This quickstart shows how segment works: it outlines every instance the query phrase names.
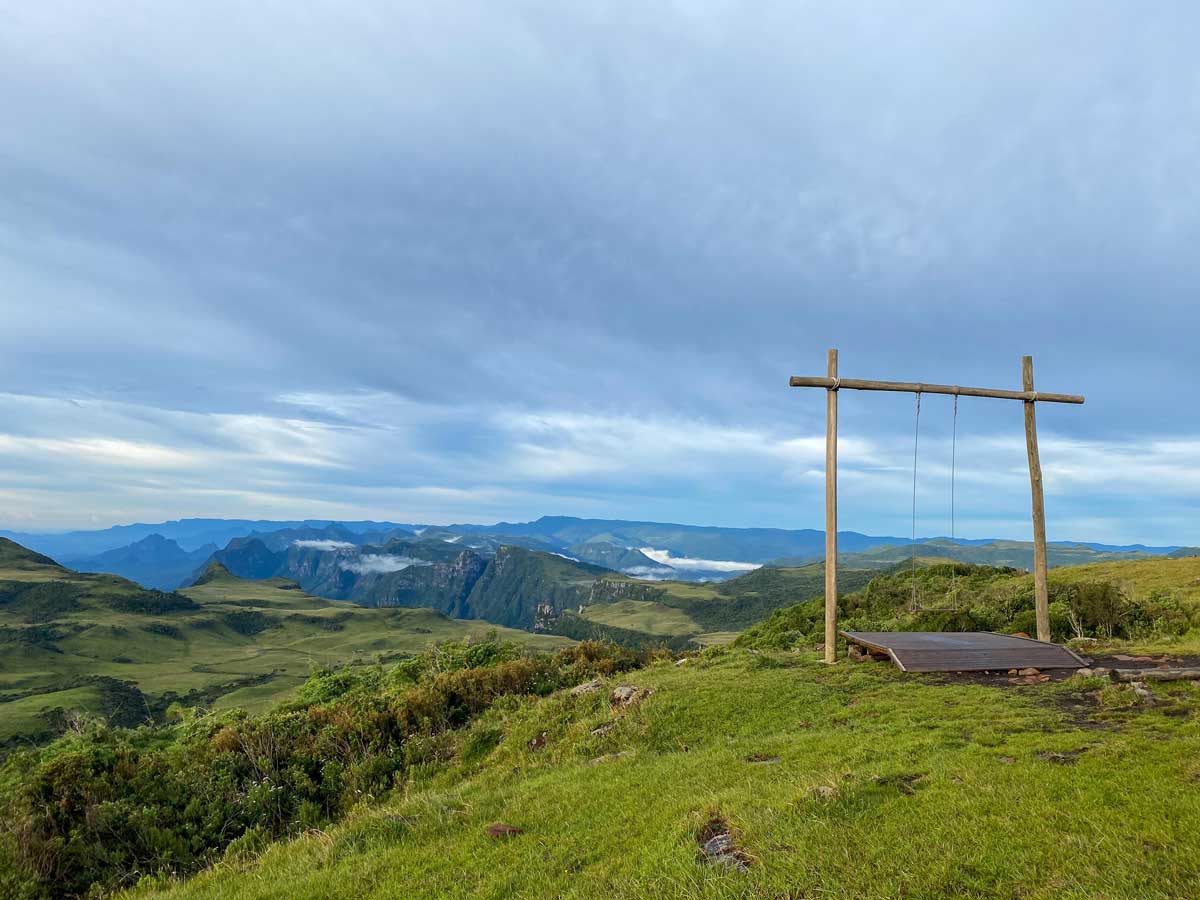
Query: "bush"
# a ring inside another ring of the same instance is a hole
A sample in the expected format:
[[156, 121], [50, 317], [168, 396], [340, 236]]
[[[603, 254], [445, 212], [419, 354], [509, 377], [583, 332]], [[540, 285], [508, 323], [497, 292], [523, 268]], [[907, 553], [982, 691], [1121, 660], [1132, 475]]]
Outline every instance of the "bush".
[[93, 723], [41, 751], [15, 753], [10, 765], [22, 770], [0, 812], [0, 883], [29, 884], [28, 897], [79, 896], [91, 890], [111, 890], [147, 875], [190, 872], [221, 859], [243, 860], [282, 834], [340, 817], [354, 804], [380, 796], [405, 780], [410, 769], [440, 765], [465, 751], [473, 762], [485, 757], [499, 737], [494, 731], [460, 732], [502, 696], [537, 695], [644, 664], [651, 656], [611, 645], [584, 642], [553, 654], [522, 654], [518, 646], [492, 641], [444, 644], [387, 672], [380, 667], [315, 672], [294, 701], [260, 717], [237, 712], [220, 718], [198, 717], [174, 726], [124, 731]]

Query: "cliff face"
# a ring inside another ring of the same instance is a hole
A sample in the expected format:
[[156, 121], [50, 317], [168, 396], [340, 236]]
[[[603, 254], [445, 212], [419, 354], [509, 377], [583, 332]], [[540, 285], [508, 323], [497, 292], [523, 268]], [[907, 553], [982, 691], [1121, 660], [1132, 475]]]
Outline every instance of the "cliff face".
[[296, 545], [274, 552], [258, 539], [243, 539], [214, 554], [212, 558], [238, 577], [261, 579], [280, 576], [294, 580], [308, 593], [373, 607], [404, 606], [432, 608], [454, 618], [479, 619], [510, 627], [550, 631], [561, 612], [608, 599], [641, 598], [647, 594], [639, 585], [602, 579], [609, 570], [551, 554], [502, 545], [492, 557], [442, 541], [392, 541], [382, 547], [327, 549]]
[[[406, 606], [429, 607], [455, 618], [483, 618], [472, 614], [467, 599], [472, 589], [488, 567], [490, 561], [474, 551], [464, 549], [448, 561], [415, 563], [395, 572], [368, 572], [357, 577], [357, 581], [347, 595], [349, 599], [366, 606]], [[507, 623], [492, 619], [498, 624]]]

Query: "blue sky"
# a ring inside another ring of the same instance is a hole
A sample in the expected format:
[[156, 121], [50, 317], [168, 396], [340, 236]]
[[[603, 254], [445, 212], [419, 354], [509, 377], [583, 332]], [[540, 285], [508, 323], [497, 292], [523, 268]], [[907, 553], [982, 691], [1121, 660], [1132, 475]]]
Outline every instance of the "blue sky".
[[[1193, 4], [992, 3], [762, 4], [694, 3], [222, 4], [10, 4], [0, 26], [0, 462], [0, 528], [86, 527], [196, 515], [362, 518], [441, 522], [574, 514], [721, 524], [821, 527], [822, 395], [786, 388], [789, 374], [821, 374], [826, 347], [840, 347], [843, 375], [1016, 387], [1022, 353], [1034, 354], [1039, 388], [1087, 394], [1086, 407], [1044, 407], [1040, 413], [1050, 538], [1200, 544], [1200, 360], [1200, 56], [1200, 15]], [[872, 533], [909, 533], [913, 398], [849, 393], [843, 397], [843, 526]], [[1028, 536], [1028, 490], [1019, 404], [964, 400], [960, 411], [958, 529], [963, 536]], [[923, 411], [919, 532], [947, 533], [950, 400], [928, 397]]]

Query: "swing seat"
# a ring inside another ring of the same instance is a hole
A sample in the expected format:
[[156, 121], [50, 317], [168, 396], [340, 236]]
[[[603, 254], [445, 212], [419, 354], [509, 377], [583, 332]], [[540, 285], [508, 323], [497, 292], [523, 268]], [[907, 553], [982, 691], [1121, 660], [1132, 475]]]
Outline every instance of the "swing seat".
[[1087, 663], [1069, 649], [1059, 645], [1016, 636], [989, 632], [860, 632], [840, 631], [841, 635], [848, 641], [890, 658], [899, 669], [906, 672], [938, 672], [1005, 671], [1016, 668], [1058, 669], [1086, 667]]

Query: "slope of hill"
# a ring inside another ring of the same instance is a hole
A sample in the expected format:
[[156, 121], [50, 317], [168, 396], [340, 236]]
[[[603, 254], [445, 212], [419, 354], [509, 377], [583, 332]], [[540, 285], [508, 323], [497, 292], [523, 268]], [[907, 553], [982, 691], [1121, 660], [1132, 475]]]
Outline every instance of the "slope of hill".
[[[1017, 569], [930, 561], [920, 566], [915, 575], [906, 567], [879, 574], [862, 589], [840, 597], [839, 624], [847, 630], [878, 631], [898, 630], [1036, 632], [1032, 575]], [[1050, 620], [1053, 640], [1062, 641], [1077, 637], [1115, 637], [1146, 640], [1157, 637], [1182, 646], [1190, 629], [1200, 628], [1200, 558], [1159, 558], [1099, 563], [1053, 569], [1049, 578]], [[737, 639], [745, 645], [781, 646], [820, 639], [823, 632], [823, 600], [817, 599], [780, 609]]]
[[[395, 777], [398, 788], [357, 804], [331, 823], [306, 806], [303, 820], [286, 805], [278, 820], [288, 839], [269, 844], [265, 828], [225, 835], [209, 869], [187, 880], [150, 877], [126, 896], [133, 900], [238, 900], [414, 897], [637, 898], [1013, 898], [1183, 898], [1192, 896], [1200, 870], [1200, 797], [1194, 789], [1200, 743], [1194, 724], [1200, 701], [1193, 687], [1154, 685], [1155, 706], [1138, 705], [1132, 690], [1091, 679], [1022, 686], [904, 675], [882, 662], [823, 666], [812, 652], [770, 653], [718, 648], [680, 665], [658, 664], [601, 680], [597, 690], [511, 698], [438, 735], [438, 755]], [[240, 742], [273, 734], [264, 720], [201, 729], [176, 759], [204, 753], [208, 770], [261, 779]], [[341, 721], [366, 700], [347, 679], [344, 702], [324, 681], [321, 704], [273, 719], [281, 736], [309, 721]], [[59, 772], [88, 757], [83, 743], [64, 749]], [[121, 850], [142, 836], [136, 818], [121, 825]], [[101, 826], [82, 810], [73, 813], [81, 839]], [[120, 758], [155, 763], [161, 757], [133, 745]], [[487, 677], [483, 667], [431, 681]], [[373, 706], [383, 718], [390, 700], [380, 696]], [[271, 783], [291, 777], [280, 762]], [[342, 745], [327, 743], [322, 752], [343, 754]], [[338, 790], [332, 774], [319, 789]], [[43, 814], [18, 806], [13, 816]], [[45, 791], [62, 785], [44, 776]]]
[[498, 632], [536, 646], [561, 645], [566, 639], [510, 630], [480, 622], [460, 622], [428, 609], [365, 609], [310, 596], [287, 580], [245, 581], [216, 566], [208, 568], [196, 586], [175, 594], [146, 590], [117, 576], [77, 573], [0, 538], [0, 743], [53, 734], [62, 727], [65, 713], [74, 709], [100, 713], [121, 725], [161, 718], [172, 702], [257, 708], [275, 701], [299, 685], [314, 667], [356, 661], [373, 662], [419, 651], [433, 641]]

